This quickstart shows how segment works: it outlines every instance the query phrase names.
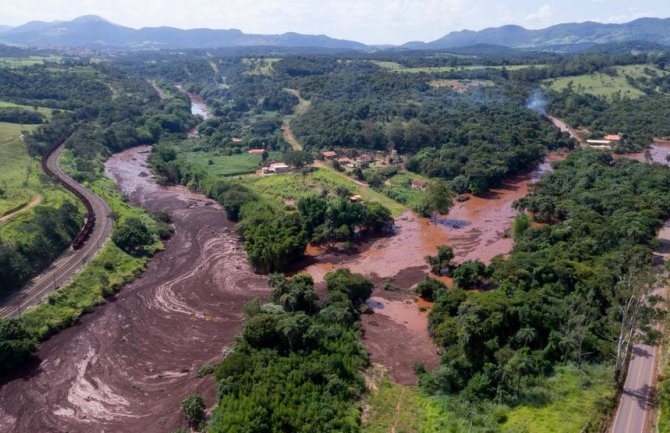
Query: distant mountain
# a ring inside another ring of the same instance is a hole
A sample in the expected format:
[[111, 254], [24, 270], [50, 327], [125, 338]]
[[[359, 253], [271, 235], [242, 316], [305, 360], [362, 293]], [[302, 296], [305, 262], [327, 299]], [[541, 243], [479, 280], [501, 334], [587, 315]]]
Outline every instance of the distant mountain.
[[330, 38], [324, 35], [307, 35], [295, 33], [286, 33], [278, 35], [266, 35], [246, 34], [236, 29], [227, 30], [197, 29], [185, 30], [169, 27], [160, 27], [135, 29], [115, 24], [97, 16], [87, 15], [68, 21], [48, 22], [34, 21], [7, 31], [0, 33], [0, 42], [27, 46], [46, 47], [126, 48], [209, 48], [255, 46], [298, 47], [314, 47], [349, 50], [354, 49], [367, 49], [366, 45], [357, 42]]
[[573, 45], [592, 46], [590, 45], [629, 42], [647, 42], [665, 45], [670, 45], [670, 19], [648, 18], [642, 18], [631, 22], [622, 24], [604, 24], [592, 22], [561, 24], [538, 30], [530, 30], [514, 25], [509, 25], [496, 28], [490, 28], [479, 31], [464, 30], [450, 33], [443, 37], [429, 43], [417, 42], [411, 42], [404, 45], [405, 48], [416, 49], [447, 49], [477, 45], [499, 45], [516, 48], [537, 49]]
[[11, 26], [1, 25], [0, 26], [0, 33], [2, 33], [11, 30], [12, 28]]

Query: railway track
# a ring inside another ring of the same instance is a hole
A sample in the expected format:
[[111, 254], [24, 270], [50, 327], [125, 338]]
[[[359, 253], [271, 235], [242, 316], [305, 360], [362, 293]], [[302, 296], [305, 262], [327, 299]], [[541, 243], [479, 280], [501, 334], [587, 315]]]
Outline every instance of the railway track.
[[100, 197], [67, 175], [61, 168], [59, 164], [59, 158], [64, 148], [64, 140], [53, 147], [42, 159], [42, 166], [43, 170], [79, 199], [84, 204], [87, 213], [85, 224], [72, 242], [71, 247], [48, 268], [30, 281], [22, 288], [0, 301], [0, 317], [18, 317], [28, 308], [38, 303], [50, 293], [69, 281], [77, 272], [97, 254], [111, 233], [113, 223], [109, 217], [110, 209], [107, 203]]

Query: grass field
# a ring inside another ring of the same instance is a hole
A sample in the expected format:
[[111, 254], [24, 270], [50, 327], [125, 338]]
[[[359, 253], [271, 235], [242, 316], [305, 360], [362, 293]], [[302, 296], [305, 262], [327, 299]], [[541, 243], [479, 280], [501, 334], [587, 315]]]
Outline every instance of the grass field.
[[546, 66], [544, 65], [523, 65], [487, 66], [483, 65], [461, 66], [422, 67], [406, 67], [396, 62], [388, 61], [370, 61], [371, 63], [394, 72], [405, 73], [439, 73], [461, 71], [466, 71], [486, 69], [500, 69], [505, 68], [510, 71], [524, 69], [532, 67], [541, 68]]
[[20, 58], [4, 57], [0, 58], [0, 66], [10, 67], [13, 68], [25, 66], [30, 66], [42, 64], [46, 62], [59, 62], [63, 59], [59, 56], [50, 56], [46, 57], [36, 56], [32, 56], [28, 57], [18, 57]]
[[627, 97], [633, 99], [643, 96], [643, 92], [636, 88], [628, 82], [627, 77], [638, 79], [644, 77], [652, 77], [647, 71], [652, 71], [651, 74], [663, 75], [667, 75], [668, 72], [657, 68], [651, 65], [628, 65], [624, 66], [616, 67], [617, 75], [613, 76], [598, 72], [597, 73], [559, 78], [545, 81], [544, 84], [553, 90], [559, 92], [571, 86], [574, 91], [579, 94], [588, 94], [602, 97], [611, 98], [618, 94], [622, 97]]
[[247, 65], [248, 69], [244, 74], [251, 75], [270, 75], [273, 71], [273, 64], [277, 62], [282, 59], [276, 58], [244, 58], [242, 60], [243, 64]]
[[[244, 153], [236, 155], [226, 156], [221, 155], [211, 152], [185, 152], [180, 154], [180, 157], [189, 162], [200, 165], [212, 174], [220, 176], [232, 176], [253, 173], [258, 170], [262, 162], [261, 155]], [[270, 152], [270, 158], [275, 159], [280, 158], [281, 153], [277, 152]]]
[[537, 404], [522, 405], [511, 409], [505, 406], [490, 405], [476, 412], [465, 402], [446, 396], [427, 396], [417, 388], [396, 385], [387, 379], [382, 380], [377, 390], [372, 392], [366, 402], [363, 432], [368, 433], [424, 433], [500, 431], [504, 433], [581, 433], [584, 428], [598, 413], [598, 404], [613, 393], [610, 383], [611, 372], [607, 367], [588, 367], [585, 373], [580, 373], [575, 366], [559, 367], [555, 376], [549, 379], [541, 388], [546, 389], [544, 395], [539, 395]]
[[430, 180], [414, 173], [403, 171], [389, 179], [390, 186], [385, 184], [382, 188], [383, 193], [394, 200], [405, 205], [410, 208], [417, 209], [423, 200], [424, 194], [422, 191], [412, 188], [411, 183], [413, 179], [418, 179], [427, 182]]
[[[0, 101], [0, 109], [5, 108], [19, 108], [32, 111], [35, 107], [17, 104], [10, 102], [4, 101]], [[52, 116], [53, 110], [48, 108], [42, 107], [37, 107], [37, 111], [42, 114], [49, 118]]]
[[[23, 205], [41, 195], [43, 205], [59, 206], [66, 198], [74, 198], [49, 179], [44, 178], [39, 159], [30, 157], [21, 138], [21, 131], [33, 129], [34, 125], [22, 125], [0, 122], [0, 216]], [[6, 239], [21, 235], [15, 229], [17, 224], [31, 217], [32, 212], [26, 212], [11, 218], [0, 225], [0, 235]]]
[[266, 176], [246, 176], [242, 178], [243, 183], [269, 200], [281, 204], [293, 202], [309, 193], [320, 193], [324, 191], [334, 192], [339, 187], [347, 188], [352, 194], [360, 194], [366, 202], [379, 202], [388, 208], [394, 216], [400, 216], [407, 208], [386, 196], [366, 186], [358, 184], [344, 175], [327, 168], [320, 168], [304, 176], [299, 173], [290, 173]]

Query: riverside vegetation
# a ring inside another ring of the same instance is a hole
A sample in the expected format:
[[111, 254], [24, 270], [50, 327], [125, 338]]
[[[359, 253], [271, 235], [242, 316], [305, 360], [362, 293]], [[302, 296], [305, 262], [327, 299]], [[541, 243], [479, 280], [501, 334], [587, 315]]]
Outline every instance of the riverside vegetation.
[[[166, 226], [125, 205], [100, 176], [100, 162], [111, 153], [136, 144], [155, 144], [150, 161], [160, 183], [182, 183], [220, 201], [242, 236], [251, 265], [259, 272], [271, 274], [272, 302], [248, 304], [246, 325], [231, 352], [215, 367], [218, 402], [206, 427], [202, 426], [201, 404], [195, 396], [184, 405], [192, 426], [218, 432], [331, 431], [386, 431], [389, 407], [399, 407], [397, 427], [412, 431], [547, 431], [559, 425], [566, 431], [602, 431], [613, 406], [628, 352], [631, 321], [619, 307], [632, 298], [639, 300], [653, 285], [652, 258], [656, 232], [670, 215], [670, 172], [666, 167], [613, 159], [609, 153], [577, 150], [531, 187], [531, 194], [516, 204], [520, 214], [510, 231], [516, 243], [509, 257], [496, 257], [489, 266], [476, 261], [453, 265], [447, 248], [430, 262], [435, 273], [447, 272], [454, 278], [452, 288], [427, 278], [418, 286], [421, 294], [434, 300], [428, 328], [442, 352], [441, 365], [431, 372], [417, 364], [420, 388], [404, 388], [382, 379], [378, 391], [367, 394], [362, 374], [369, 361], [360, 343], [359, 318], [373, 285], [363, 277], [341, 269], [325, 276], [325, 294], [319, 297], [309, 275], [282, 276], [302, 257], [308, 243], [347, 249], [366, 236], [387, 234], [394, 218], [410, 207], [433, 217], [448, 210], [452, 195], [466, 193], [485, 196], [513, 175], [530, 172], [552, 150], [576, 146], [569, 136], [552, 127], [543, 115], [545, 108], [594, 133], [624, 132], [621, 151], [647, 147], [651, 138], [670, 136], [661, 122], [666, 93], [665, 53], [625, 53], [611, 52], [560, 55], [535, 53], [483, 56], [478, 63], [466, 56], [397, 53], [273, 55], [272, 60], [222, 52], [128, 53], [99, 64], [80, 63], [50, 75], [47, 69], [27, 65], [24, 74], [59, 91], [72, 83], [68, 71], [87, 83], [67, 97], [36, 98], [18, 73], [6, 75], [15, 86], [1, 91], [0, 96], [16, 104], [59, 109], [48, 122], [27, 136], [27, 147], [35, 156], [67, 136], [69, 172], [106, 195], [119, 217], [113, 239], [79, 288], [104, 279], [106, 254], [112, 255], [129, 278], [155, 247]], [[95, 295], [80, 305], [81, 292], [64, 290], [21, 320], [1, 322], [5, 366], [14, 366], [34, 349], [35, 341], [66, 325], [103, 298]], [[554, 84], [561, 79], [595, 74], [620, 75], [634, 91], [634, 101], [624, 93], [603, 95], [589, 88]], [[189, 115], [187, 97], [175, 84], [206, 99], [213, 116], [204, 122]], [[322, 158], [323, 149], [354, 160], [366, 152], [376, 159], [353, 168]], [[639, 318], [648, 340], [659, 338], [650, 326], [662, 314], [652, 302]], [[254, 173], [263, 162], [287, 162], [294, 172], [263, 177]], [[577, 417], [569, 425], [557, 421], [579, 410], [591, 416]], [[409, 396], [409, 404], [394, 406], [398, 393]], [[547, 103], [529, 104], [540, 89]], [[197, 138], [186, 139], [186, 132], [197, 125]], [[363, 426], [360, 401], [369, 405]], [[647, 113], [650, 122], [635, 122], [635, 116]], [[149, 82], [163, 91], [161, 99]]]

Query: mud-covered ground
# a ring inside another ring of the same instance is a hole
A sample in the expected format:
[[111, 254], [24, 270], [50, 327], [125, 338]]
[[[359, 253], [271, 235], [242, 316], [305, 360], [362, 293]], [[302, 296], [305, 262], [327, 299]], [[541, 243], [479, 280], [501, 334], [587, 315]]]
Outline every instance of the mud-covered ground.
[[[364, 334], [363, 341], [370, 354], [372, 361], [387, 367], [390, 378], [398, 383], [409, 385], [416, 384], [417, 379], [412, 367], [417, 363], [422, 363], [429, 370], [439, 365], [439, 355], [427, 329], [430, 304], [417, 298], [411, 288], [430, 272], [424, 256], [436, 254], [437, 246], [446, 244], [454, 248], [456, 262], [478, 259], [488, 264], [495, 255], [509, 253], [514, 243], [507, 233], [517, 212], [513, 207], [514, 202], [528, 194], [530, 184], [538, 179], [543, 172], [551, 169], [551, 162], [565, 157], [566, 153], [552, 153], [535, 171], [509, 179], [483, 197], [472, 197], [467, 201], [455, 203], [449, 214], [438, 219], [435, 224], [408, 211], [396, 220], [396, 230], [394, 235], [364, 243], [356, 254], [335, 254], [312, 249], [308, 250], [311, 263], [306, 268], [318, 284], [326, 273], [339, 267], [348, 267], [351, 271], [370, 276], [377, 286], [369, 303], [374, 313], [362, 316]], [[396, 286], [402, 291], [384, 291], [383, 286], [388, 282]]]
[[149, 148], [132, 149], [114, 156], [107, 164], [107, 171], [134, 202], [153, 210], [167, 210], [172, 216], [176, 232], [140, 278], [123, 288], [115, 299], [82, 318], [79, 324], [58, 334], [40, 346], [38, 356], [40, 361], [3, 384], [0, 390], [0, 432], [167, 432], [183, 422], [178, 403], [190, 392], [200, 392], [207, 397], [208, 406], [214, 403], [214, 379], [211, 375], [203, 379], [196, 378], [196, 371], [205, 363], [219, 359], [224, 349], [232, 344], [243, 323], [243, 305], [252, 298], [268, 296], [266, 278], [254, 274], [247, 263], [241, 244], [223, 210], [210, 200], [181, 188], [161, 188], [140, 172], [148, 173], [145, 163]]

